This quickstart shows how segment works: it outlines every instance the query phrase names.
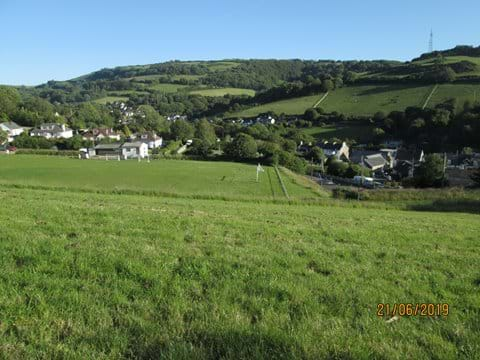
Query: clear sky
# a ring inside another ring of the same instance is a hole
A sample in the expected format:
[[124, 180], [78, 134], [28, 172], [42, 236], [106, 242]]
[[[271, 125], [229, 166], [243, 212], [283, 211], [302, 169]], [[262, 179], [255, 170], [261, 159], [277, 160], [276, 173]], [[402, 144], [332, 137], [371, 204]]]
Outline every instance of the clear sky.
[[184, 60], [239, 58], [292, 58], [315, 59], [391, 59], [408, 60], [427, 50], [430, 28], [434, 30], [434, 48], [439, 49], [449, 48], [459, 44], [480, 45], [480, 0], [458, 0], [450, 3], [443, 0], [334, 0], [253, 0], [236, 1], [222, 0], [177, 0], [173, 1], [135, 0], [131, 1], [117, 0], [0, 0], [0, 83], [34, 85], [53, 79], [64, 80], [106, 67], [135, 64], [146, 64], [175, 59]]

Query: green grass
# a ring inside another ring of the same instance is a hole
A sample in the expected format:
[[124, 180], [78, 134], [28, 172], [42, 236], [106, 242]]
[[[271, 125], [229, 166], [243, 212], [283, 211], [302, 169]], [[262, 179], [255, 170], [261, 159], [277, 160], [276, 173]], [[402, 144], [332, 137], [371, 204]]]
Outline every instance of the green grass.
[[[268, 172], [261, 174], [259, 183], [255, 182], [256, 172], [256, 166], [237, 163], [167, 160], [155, 160], [150, 163], [133, 161], [82, 160], [65, 158], [29, 155], [19, 155], [17, 156], [0, 156], [0, 184], [17, 184], [27, 186], [40, 186], [92, 190], [117, 191], [128, 190], [140, 192], [149, 191], [167, 195], [212, 198], [281, 200], [285, 198], [282, 194], [279, 182], [271, 168], [266, 167]], [[317, 194], [302, 186], [291, 184], [289, 188], [294, 198], [316, 198]]]
[[108, 96], [106, 97], [94, 100], [95, 103], [101, 104], [112, 103], [117, 101], [120, 102], [124, 102], [128, 100], [128, 97], [122, 96]]
[[179, 91], [187, 87], [186, 85], [174, 84], [166, 83], [163, 83], [159, 84], [151, 85], [147, 88], [154, 90], [161, 91], [167, 93], [174, 93]]
[[[471, 214], [420, 212], [356, 208], [351, 204], [328, 206], [310, 206], [207, 200], [14, 189], [0, 185], [0, 305], [0, 355], [6, 358], [145, 358], [201, 358], [396, 359], [474, 359], [480, 352], [480, 283], [478, 235], [480, 216]], [[405, 317], [390, 324], [376, 316], [377, 303], [450, 303], [449, 317]], [[40, 163], [37, 170], [29, 169], [40, 177], [45, 176]], [[194, 183], [203, 177], [193, 167]]]
[[382, 111], [386, 113], [396, 110], [403, 110], [409, 106], [422, 106], [433, 86], [413, 86], [391, 85], [376, 85], [374, 86], [360, 86], [346, 87], [332, 91], [326, 99], [322, 103], [320, 107], [329, 113], [335, 111], [349, 115], [371, 115], [378, 111]]
[[[379, 111], [386, 113], [393, 111], [401, 111], [410, 106], [423, 106], [434, 85], [419, 86], [405, 85], [362, 85], [356, 86], [344, 87], [330, 92], [323, 102], [318, 106], [327, 112], [337, 112], [349, 115], [359, 115], [370, 116]], [[234, 113], [228, 116], [251, 117], [269, 111], [273, 111], [277, 113], [295, 114], [300, 115], [307, 109], [312, 107], [323, 95], [294, 98], [265, 104]], [[480, 85], [460, 84], [441, 84], [428, 104], [428, 107], [433, 107], [437, 104], [451, 98], [456, 98], [461, 106], [467, 100], [473, 101], [475, 91], [477, 102], [480, 98]]]
[[189, 93], [210, 97], [221, 97], [225, 95], [239, 95], [237, 96], [244, 95], [253, 96], [255, 95], [255, 91], [250, 89], [232, 88], [216, 88], [214, 89], [205, 89], [192, 91]]
[[342, 125], [328, 125], [321, 127], [314, 127], [302, 129], [302, 131], [314, 137], [314, 138], [327, 140], [333, 138], [338, 138], [343, 140], [347, 139], [354, 140], [359, 143], [372, 141], [372, 136], [373, 126], [367, 125], [358, 125], [352, 124], [350, 125], [344, 124]]
[[316, 103], [324, 95], [322, 94], [318, 95], [301, 97], [278, 101], [266, 104], [264, 104], [234, 113], [228, 115], [230, 116], [241, 117], [252, 117], [262, 113], [265, 113], [269, 111], [273, 111], [279, 114], [284, 113], [290, 115], [299, 115], [304, 113], [306, 109], [313, 107]]
[[457, 99], [458, 110], [463, 110], [463, 104], [468, 100], [473, 103], [475, 99], [478, 101], [480, 100], [480, 84], [473, 85], [467, 84], [441, 84], [438, 88], [432, 97], [430, 107], [435, 104], [444, 102], [449, 99], [453, 98]]

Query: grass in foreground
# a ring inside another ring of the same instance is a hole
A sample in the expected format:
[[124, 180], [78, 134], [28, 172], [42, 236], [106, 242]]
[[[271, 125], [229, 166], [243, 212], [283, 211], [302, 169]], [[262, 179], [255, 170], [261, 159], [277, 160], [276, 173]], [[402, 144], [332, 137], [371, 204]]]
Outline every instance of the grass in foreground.
[[[334, 358], [339, 359], [404, 358], [427, 359], [475, 358], [479, 352], [480, 283], [478, 234], [480, 219], [478, 215], [373, 210], [343, 206], [322, 207], [181, 199], [150, 198], [141, 196], [82, 194], [73, 192], [16, 190], [0, 187], [0, 250], [2, 254], [0, 265], [0, 353], [7, 358], [230, 358], [241, 359], [264, 358]], [[443, 318], [406, 317], [389, 324], [376, 316], [377, 303], [450, 303], [450, 316]]]

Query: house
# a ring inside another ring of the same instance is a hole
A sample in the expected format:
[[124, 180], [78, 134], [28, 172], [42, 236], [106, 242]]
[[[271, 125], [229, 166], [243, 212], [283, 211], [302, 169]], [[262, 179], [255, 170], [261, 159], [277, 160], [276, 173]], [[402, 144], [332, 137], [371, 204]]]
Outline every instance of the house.
[[394, 169], [396, 173], [398, 178], [413, 177], [415, 168], [420, 163], [424, 161], [424, 154], [423, 150], [419, 149], [412, 150], [404, 149], [398, 149], [396, 155]]
[[104, 139], [109, 139], [113, 140], [118, 141], [121, 139], [121, 134], [115, 131], [111, 128], [95, 128], [88, 132], [83, 135], [83, 140], [98, 141], [100, 141]]
[[95, 148], [82, 148], [80, 149], [79, 150], [79, 158], [82, 159], [89, 159], [97, 154]]
[[178, 120], [186, 120], [189, 118], [185, 115], [181, 115], [175, 114], [167, 117], [167, 121], [171, 121], [174, 122]]
[[40, 128], [33, 129], [29, 135], [34, 136], [44, 137], [48, 139], [52, 138], [56, 139], [61, 138], [67, 139], [73, 137], [73, 130], [69, 128], [64, 124], [47, 123], [40, 125]]
[[147, 144], [149, 149], [155, 149], [161, 147], [163, 144], [163, 138], [158, 136], [155, 132], [144, 132], [146, 133], [139, 134], [137, 137], [138, 140], [146, 143]]
[[391, 149], [383, 149], [379, 150], [353, 150], [350, 156], [350, 161], [356, 164], [360, 164], [367, 167], [373, 171], [382, 170], [386, 168], [393, 168], [395, 155], [395, 150]]
[[0, 130], [2, 130], [6, 132], [8, 137], [8, 142], [12, 142], [16, 136], [21, 135], [24, 131], [24, 129], [20, 126], [14, 122], [3, 122], [5, 123], [0, 123]]
[[256, 118], [256, 123], [258, 123], [266, 125], [271, 124], [271, 125], [275, 124], [276, 120], [276, 119], [269, 115], [268, 116], [264, 115], [266, 116], [261, 116]]
[[95, 146], [95, 155], [100, 156], [119, 156], [123, 153], [121, 149], [122, 145], [121, 143], [112, 143], [110, 144], [99, 144]]
[[330, 158], [334, 158], [339, 160], [343, 158], [347, 160], [349, 159], [349, 149], [348, 145], [344, 142], [340, 143], [335, 143], [337, 142], [330, 143], [328, 141], [318, 144], [318, 145], [323, 151], [326, 156]]
[[121, 147], [121, 154], [124, 159], [139, 158], [143, 158], [148, 157], [148, 147], [147, 143], [139, 141], [134, 141], [136, 142], [128, 142], [124, 143]]

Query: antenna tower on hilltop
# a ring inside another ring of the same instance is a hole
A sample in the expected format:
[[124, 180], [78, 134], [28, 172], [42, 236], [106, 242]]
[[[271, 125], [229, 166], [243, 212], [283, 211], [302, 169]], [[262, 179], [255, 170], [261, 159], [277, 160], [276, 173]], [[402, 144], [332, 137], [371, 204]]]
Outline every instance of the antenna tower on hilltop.
[[429, 53], [432, 53], [433, 51], [433, 31], [432, 29], [430, 33], [429, 46]]

